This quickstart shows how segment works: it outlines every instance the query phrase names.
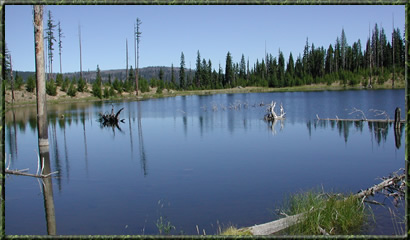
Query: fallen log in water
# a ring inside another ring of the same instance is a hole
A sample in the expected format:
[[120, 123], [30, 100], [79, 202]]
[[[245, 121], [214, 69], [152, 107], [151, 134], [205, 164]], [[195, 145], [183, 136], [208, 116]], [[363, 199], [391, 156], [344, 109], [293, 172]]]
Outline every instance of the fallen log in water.
[[[301, 221], [306, 213], [301, 213], [299, 214], [290, 216], [266, 223], [257, 225], [251, 227], [247, 227], [239, 229], [239, 231], [250, 231], [254, 235], [270, 235], [276, 233], [296, 224]], [[364, 198], [373, 194], [383, 189], [392, 185], [396, 184], [401, 181], [404, 181], [405, 177], [405, 173], [400, 175], [397, 175], [388, 179], [387, 179], [380, 183], [372, 187], [362, 191], [361, 191], [353, 196], [360, 198]]]

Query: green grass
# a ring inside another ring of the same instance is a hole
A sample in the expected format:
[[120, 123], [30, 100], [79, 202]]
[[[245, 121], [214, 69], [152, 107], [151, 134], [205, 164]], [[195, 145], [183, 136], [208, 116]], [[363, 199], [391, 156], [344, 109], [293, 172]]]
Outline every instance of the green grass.
[[228, 236], [252, 236], [252, 233], [247, 229], [237, 229], [237, 228], [233, 226], [229, 226], [229, 227], [222, 231], [223, 232], [219, 235]]
[[300, 222], [286, 230], [286, 233], [292, 235], [322, 235], [320, 228], [322, 229], [331, 235], [338, 235], [357, 234], [364, 225], [368, 215], [367, 210], [362, 202], [357, 198], [352, 195], [345, 196], [341, 194], [331, 194], [321, 193], [314, 191], [308, 191], [308, 192], [292, 195], [287, 202], [287, 215], [293, 215], [301, 213], [306, 213]]

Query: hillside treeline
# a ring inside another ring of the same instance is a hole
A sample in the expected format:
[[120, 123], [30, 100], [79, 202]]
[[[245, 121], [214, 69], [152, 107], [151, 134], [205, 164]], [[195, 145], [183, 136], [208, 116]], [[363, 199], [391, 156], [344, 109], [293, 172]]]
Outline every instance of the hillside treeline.
[[[253, 86], [271, 87], [276, 88], [325, 83], [329, 85], [336, 83], [354, 86], [359, 84], [364, 87], [370, 87], [376, 84], [382, 84], [388, 80], [396, 81], [404, 79], [405, 45], [399, 29], [394, 29], [391, 36], [386, 35], [384, 29], [375, 24], [368, 39], [364, 45], [358, 40], [351, 45], [347, 44], [347, 37], [343, 28], [339, 37], [326, 48], [322, 46], [318, 47], [307, 39], [302, 53], [295, 58], [291, 52], [286, 60], [284, 54], [279, 50], [277, 56], [268, 53], [251, 66], [243, 53], [238, 62], [234, 62], [233, 57], [230, 52], [227, 53], [224, 69], [220, 65], [216, 68], [209, 59], [202, 58], [198, 49], [195, 69], [186, 69], [184, 53], [181, 53], [180, 65], [176, 67], [149, 67], [149, 74], [140, 75], [144, 71], [139, 71], [139, 91], [144, 92], [149, 91], [149, 87], [157, 87], [157, 92], [161, 93], [163, 89], [185, 90], [212, 89]], [[84, 79], [74, 74], [59, 74], [49, 75], [46, 86], [48, 95], [55, 95], [58, 86], [70, 96], [74, 96], [79, 91], [89, 91], [87, 84], [93, 84], [91, 91], [99, 98], [114, 96], [119, 93], [135, 91], [135, 70], [130, 67], [127, 75], [124, 70], [100, 71], [97, 64], [97, 70], [88, 74], [88, 78]], [[30, 75], [25, 78], [15, 72], [11, 82], [10, 64], [7, 60], [7, 47], [5, 67], [6, 73], [6, 85], [9, 89], [13, 83], [13, 89], [19, 89], [25, 84], [27, 91], [35, 91], [35, 75]]]

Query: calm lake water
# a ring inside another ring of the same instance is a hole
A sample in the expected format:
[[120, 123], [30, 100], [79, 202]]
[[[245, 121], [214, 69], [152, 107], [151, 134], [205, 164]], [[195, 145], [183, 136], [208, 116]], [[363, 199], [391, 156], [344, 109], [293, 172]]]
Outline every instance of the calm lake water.
[[[367, 118], [382, 118], [370, 109], [384, 110], [393, 119], [395, 107], [400, 107], [404, 118], [404, 90], [362, 90], [358, 91], [342, 91], [224, 94], [200, 96], [183, 96], [134, 102], [81, 103], [49, 105], [48, 110], [51, 171], [59, 171], [45, 189], [36, 178], [21, 176], [7, 175], [5, 185], [6, 197], [5, 204], [6, 234], [46, 234], [51, 220], [45, 209], [45, 191], [53, 197], [55, 219], [54, 224], [57, 234], [158, 234], [157, 221], [162, 217], [164, 223], [170, 222], [175, 228], [171, 234], [197, 234], [197, 228], [208, 235], [219, 233], [219, 227], [234, 225], [238, 227], [251, 226], [276, 219], [275, 210], [281, 207], [287, 195], [307, 190], [323, 188], [327, 191], [354, 193], [380, 182], [379, 177], [386, 176], [404, 166], [404, 129], [396, 142], [392, 124], [379, 124], [318, 121], [316, 115], [322, 118], [361, 118], [357, 113], [349, 114], [355, 108], [363, 110]], [[6, 113], [5, 150], [10, 169], [29, 169], [29, 173], [36, 173], [38, 148], [35, 107], [11, 109]], [[387, 207], [374, 209], [376, 221], [365, 228], [363, 234], [390, 234], [402, 233], [393, 224], [388, 207], [404, 218], [403, 203], [397, 209], [386, 199]], [[272, 102], [283, 103], [287, 118], [274, 124], [262, 120], [267, 107], [260, 104]], [[117, 110], [124, 108], [119, 117], [126, 120], [117, 127], [102, 127], [98, 121], [98, 112], [111, 112], [112, 105]]]

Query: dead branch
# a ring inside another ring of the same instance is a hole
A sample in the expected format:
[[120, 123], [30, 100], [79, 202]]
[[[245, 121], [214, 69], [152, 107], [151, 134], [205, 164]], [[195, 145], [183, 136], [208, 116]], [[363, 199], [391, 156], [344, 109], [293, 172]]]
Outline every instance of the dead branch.
[[29, 169], [17, 170], [12, 170], [6, 169], [5, 172], [6, 174], [10, 174], [17, 175], [33, 177], [40, 178], [46, 178], [54, 174], [58, 173], [58, 171], [53, 172], [48, 174], [33, 174], [23, 172], [28, 170]]

